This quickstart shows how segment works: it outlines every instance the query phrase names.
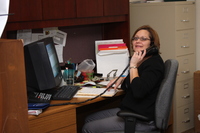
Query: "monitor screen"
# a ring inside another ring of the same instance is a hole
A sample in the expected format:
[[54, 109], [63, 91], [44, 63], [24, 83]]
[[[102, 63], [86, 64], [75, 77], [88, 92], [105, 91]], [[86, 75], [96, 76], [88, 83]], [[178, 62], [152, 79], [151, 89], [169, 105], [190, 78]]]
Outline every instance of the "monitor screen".
[[55, 47], [52, 37], [48, 37], [48, 38], [43, 39], [29, 44], [24, 46], [25, 65], [26, 73], [26, 79], [28, 91], [37, 90], [43, 91], [44, 90], [48, 90], [54, 88], [55, 88], [60, 85], [62, 79], [62, 75]]
[[46, 45], [46, 49], [48, 54], [49, 59], [53, 73], [54, 78], [55, 77], [59, 74], [60, 70], [60, 68], [57, 57], [57, 54], [55, 50], [54, 45], [50, 45], [52, 44], [50, 43]]

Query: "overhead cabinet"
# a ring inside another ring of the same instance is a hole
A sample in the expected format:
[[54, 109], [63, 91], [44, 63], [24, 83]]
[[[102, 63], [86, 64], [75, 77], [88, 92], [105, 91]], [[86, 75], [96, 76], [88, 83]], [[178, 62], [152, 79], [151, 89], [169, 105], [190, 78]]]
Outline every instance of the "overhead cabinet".
[[47, 27], [58, 26], [64, 26], [79, 25], [88, 24], [114, 22], [118, 22], [127, 21], [126, 17], [129, 13], [128, 0], [72, 0], [58, 0], [60, 1], [52, 0], [10, 0], [10, 4], [9, 11], [12, 15], [9, 16], [8, 19], [9, 30], [14, 30], [32, 28], [39, 28], [47, 26]]
[[98, 17], [103, 16], [103, 0], [76, 0], [77, 14], [78, 19], [80, 16], [80, 18], [83, 17]]
[[42, 5], [43, 5], [41, 14], [43, 14], [43, 20], [60, 19], [75, 18], [76, 16], [76, 1], [74, 0], [58, 0], [60, 1], [54, 0], [42, 0]]
[[42, 5], [41, 0], [10, 0], [9, 13], [12, 15], [9, 15], [8, 20], [8, 22], [14, 22], [25, 21], [42, 20]]
[[104, 16], [120, 15], [129, 14], [128, 11], [129, 13], [129, 8], [128, 6], [130, 5], [127, 5], [126, 1], [122, 0], [104, 0]]

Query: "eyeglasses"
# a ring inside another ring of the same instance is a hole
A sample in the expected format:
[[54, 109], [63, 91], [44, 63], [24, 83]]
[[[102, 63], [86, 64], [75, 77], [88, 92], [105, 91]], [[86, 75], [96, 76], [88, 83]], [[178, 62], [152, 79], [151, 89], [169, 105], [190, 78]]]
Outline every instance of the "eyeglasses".
[[139, 39], [142, 41], [146, 41], [151, 39], [147, 38], [141, 37], [133, 37], [132, 39], [133, 41], [137, 41]]

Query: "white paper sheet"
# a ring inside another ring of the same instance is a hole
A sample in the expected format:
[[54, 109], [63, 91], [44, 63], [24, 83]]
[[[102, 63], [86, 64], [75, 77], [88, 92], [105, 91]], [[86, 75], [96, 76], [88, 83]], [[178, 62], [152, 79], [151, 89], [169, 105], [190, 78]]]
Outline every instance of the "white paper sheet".
[[61, 64], [63, 61], [63, 46], [61, 45], [55, 45], [56, 50], [59, 61]]
[[30, 29], [26, 29], [24, 30], [18, 30], [17, 33], [17, 39], [23, 39], [24, 43], [24, 45], [26, 45], [32, 42], [31, 38], [32, 40], [32, 30]]
[[59, 30], [58, 30], [54, 36], [53, 37], [54, 42], [59, 45], [62, 45], [64, 47], [66, 45], [66, 41], [67, 33], [63, 32]]

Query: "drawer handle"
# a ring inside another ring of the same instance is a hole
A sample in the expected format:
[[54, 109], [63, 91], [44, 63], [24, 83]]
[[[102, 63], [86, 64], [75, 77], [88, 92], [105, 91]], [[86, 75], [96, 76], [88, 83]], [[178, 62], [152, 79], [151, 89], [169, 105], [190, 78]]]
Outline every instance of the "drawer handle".
[[181, 48], [189, 48], [189, 46], [181, 46]]
[[190, 94], [183, 96], [181, 97], [185, 99], [186, 99], [190, 97]]
[[180, 21], [182, 22], [189, 22], [189, 20], [184, 20], [186, 19], [182, 20]]
[[187, 120], [182, 121], [182, 123], [189, 123], [190, 121], [189, 117]]
[[186, 89], [190, 88], [189, 87], [189, 83], [185, 83], [183, 88]]
[[190, 72], [189, 70], [185, 70], [187, 71], [182, 71], [183, 74], [186, 74]]

